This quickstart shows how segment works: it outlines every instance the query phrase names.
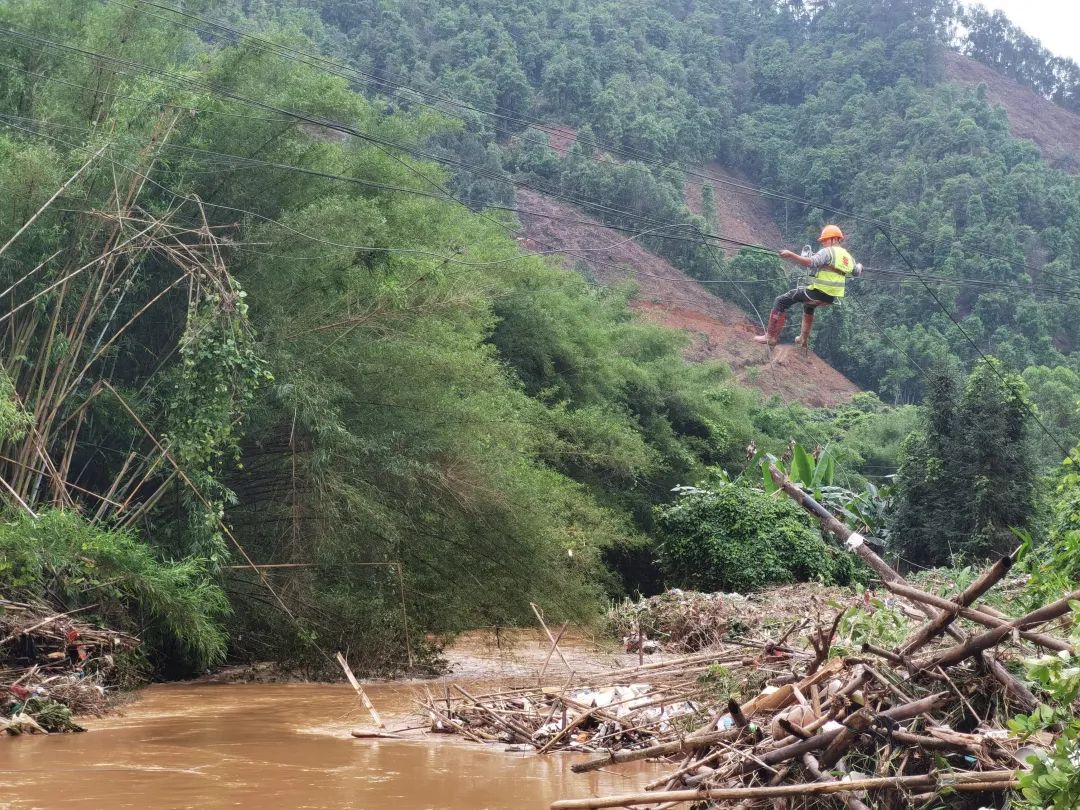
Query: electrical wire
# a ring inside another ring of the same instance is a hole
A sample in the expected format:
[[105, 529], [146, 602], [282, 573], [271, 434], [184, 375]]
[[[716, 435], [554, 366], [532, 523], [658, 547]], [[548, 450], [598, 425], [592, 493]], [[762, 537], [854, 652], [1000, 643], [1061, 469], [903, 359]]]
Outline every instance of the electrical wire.
[[[359, 132], [353, 128], [331, 122], [324, 121], [292, 111], [282, 109], [256, 100], [248, 99], [228, 89], [203, 82], [193, 82], [198, 86], [204, 87], [237, 101], [250, 104], [315, 124], [342, 131], [378, 144], [380, 139], [374, 138], [368, 133]], [[941, 302], [927, 282], [918, 272], [904, 254], [901, 253], [893, 241], [882, 223], [876, 219], [863, 217], [836, 209], [829, 209], [825, 206], [818, 205], [812, 201], [800, 199], [788, 194], [785, 199], [807, 205], [815, 205], [862, 221], [869, 222], [876, 225], [882, 233], [908, 266], [910, 271], [919, 280], [934, 299], [936, 304], [941, 308], [969, 342], [975, 347], [981, 356], [985, 358], [985, 354], [970, 337], [951, 313]], [[73, 51], [92, 58], [104, 58], [117, 63], [157, 73], [159, 75], [177, 80], [184, 81], [184, 77], [179, 77], [175, 74], [128, 60], [119, 59], [72, 46], [53, 42], [42, 38], [24, 34], [7, 28], [0, 28], [3, 32], [16, 37], [22, 37], [53, 47], [58, 47], [65, 50]], [[572, 200], [571, 201], [616, 213], [620, 213], [615, 209], [590, 201]], [[1064, 449], [1060, 442], [1050, 433], [1036, 416], [1036, 420], [1039, 421], [1040, 426], [1054, 442]], [[425, 158], [440, 160], [438, 156], [423, 154]], [[157, 7], [165, 8], [176, 13], [175, 9], [151, 3]], [[753, 189], [759, 193], [764, 194], [769, 193], [763, 189]], [[402, 148], [401, 144], [389, 143], [395, 148]], [[708, 244], [702, 236], [701, 243], [708, 248]], [[460, 161], [446, 161], [452, 164], [461, 165]], [[657, 227], [681, 227], [679, 226], [661, 225]], [[138, 12], [138, 8], [128, 6]], [[276, 223], [282, 227], [288, 227], [280, 223]], [[116, 0], [105, 0], [110, 3]], [[493, 176], [492, 179], [502, 179]], [[345, 247], [342, 245], [333, 245], [339, 247]], [[1029, 269], [1025, 262], [1024, 267]], [[714, 181], [714, 178], [706, 178]], [[227, 206], [217, 206], [227, 208]]]
[[[434, 94], [408, 85], [401, 81], [385, 79], [312, 53], [270, 41], [258, 36], [166, 4], [144, 0], [137, 7], [117, 0], [103, 0], [110, 4], [117, 5], [202, 33], [216, 32], [234, 41], [243, 40], [285, 59], [315, 67], [314, 62], [323, 65], [323, 70], [343, 78], [361, 76], [385, 86], [439, 101], [472, 112], [533, 127], [552, 135], [559, 134], [561, 130], [532, 117], [521, 115], [507, 115], [475, 106], [451, 96]], [[639, 162], [653, 167], [676, 168], [685, 174], [739, 191], [819, 209], [880, 228], [888, 225], [880, 220], [799, 196], [770, 190], [691, 169], [676, 161], [662, 161], [633, 148], [611, 146], [595, 139], [581, 139], [581, 142], [614, 155], [629, 155]], [[1026, 262], [975, 246], [964, 246], [967, 250], [1023, 268], [1030, 274], [1040, 272]], [[210, 26], [212, 31], [146, 11], [142, 6], [150, 6]], [[937, 244], [952, 244], [955, 240], [933, 239], [915, 229], [895, 228], [900, 232]], [[1044, 269], [1044, 273], [1076, 281], [1080, 279], [1061, 275]], [[425, 103], [429, 107], [444, 112], [442, 108]]]

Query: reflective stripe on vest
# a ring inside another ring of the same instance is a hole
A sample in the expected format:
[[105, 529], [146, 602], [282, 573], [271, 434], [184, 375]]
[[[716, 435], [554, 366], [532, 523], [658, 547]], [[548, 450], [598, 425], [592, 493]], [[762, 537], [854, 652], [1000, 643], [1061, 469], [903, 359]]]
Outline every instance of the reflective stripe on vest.
[[814, 289], [836, 298], [844, 297], [846, 277], [855, 270], [855, 262], [852, 256], [844, 248], [837, 246], [830, 247], [832, 254], [832, 261], [830, 265], [823, 266], [817, 269], [812, 283], [808, 285], [808, 289]]

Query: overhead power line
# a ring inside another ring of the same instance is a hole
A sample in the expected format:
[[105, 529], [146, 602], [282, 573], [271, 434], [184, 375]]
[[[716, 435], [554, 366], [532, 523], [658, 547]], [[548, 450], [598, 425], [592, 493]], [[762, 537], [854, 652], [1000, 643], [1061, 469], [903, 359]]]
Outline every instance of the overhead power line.
[[[438, 102], [489, 117], [535, 128], [552, 135], [560, 134], [562, 130], [538, 119], [522, 114], [511, 115], [483, 108], [445, 94], [437, 94], [411, 86], [398, 79], [380, 77], [320, 55], [278, 43], [194, 13], [152, 0], [142, 0], [137, 6], [117, 0], [103, 0], [202, 34], [215, 33], [235, 41], [242, 40], [285, 59], [321, 69], [343, 78], [363, 78], [398, 91], [405, 91], [430, 100], [422, 104], [446, 113], [445, 109], [431, 103]], [[581, 139], [582, 143], [615, 155], [628, 156], [637, 161], [654, 167], [675, 168], [688, 176], [712, 182], [737, 191], [807, 206], [877, 227], [888, 227], [935, 245], [952, 244], [954, 240], [928, 238], [926, 234], [910, 228], [896, 228], [881, 220], [793, 194], [771, 190], [693, 169], [675, 160], [664, 160], [632, 148], [613, 145], [594, 139]], [[1022, 268], [1031, 275], [1040, 272], [1026, 262], [974, 245], [964, 245], [966, 250]], [[146, 5], [195, 22], [187, 23], [148, 11]], [[1048, 274], [1069, 278], [1051, 271], [1042, 271]]]

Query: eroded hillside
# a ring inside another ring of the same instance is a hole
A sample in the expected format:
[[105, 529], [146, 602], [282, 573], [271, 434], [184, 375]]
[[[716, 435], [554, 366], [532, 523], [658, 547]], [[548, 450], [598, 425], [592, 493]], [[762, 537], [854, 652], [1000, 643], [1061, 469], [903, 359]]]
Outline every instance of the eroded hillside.
[[[704, 286], [617, 231], [613, 231], [571, 207], [529, 190], [518, 190], [519, 208], [535, 213], [520, 215], [525, 234], [521, 244], [531, 250], [562, 250], [568, 266], [582, 261], [596, 280], [607, 285], [633, 279], [639, 287], [633, 307], [646, 318], [689, 333], [692, 341], [686, 352], [688, 358], [699, 361], [719, 360], [731, 366], [739, 380], [771, 395], [813, 406], [830, 406], [846, 402], [860, 389], [812, 352], [806, 352], [786, 344], [770, 352], [750, 339], [761, 327], [739, 307], [709, 292]], [[717, 195], [718, 216], [724, 221], [741, 221], [748, 230], [760, 213]], [[775, 239], [779, 239], [778, 228], [769, 221]], [[565, 219], [577, 220], [582, 224], [568, 223]]]

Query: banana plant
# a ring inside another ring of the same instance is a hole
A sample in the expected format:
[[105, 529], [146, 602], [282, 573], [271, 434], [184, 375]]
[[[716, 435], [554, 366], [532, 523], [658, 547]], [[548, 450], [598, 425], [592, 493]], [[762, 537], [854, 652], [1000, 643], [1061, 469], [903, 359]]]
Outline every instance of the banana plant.
[[791, 480], [797, 483], [831, 511], [853, 530], [874, 535], [883, 539], [887, 531], [886, 513], [888, 508], [889, 492], [887, 487], [880, 488], [869, 482], [865, 483], [863, 491], [858, 493], [835, 484], [836, 462], [828, 446], [815, 455], [796, 443], [792, 448], [790, 461], [786, 464], [768, 454], [759, 454], [763, 485], [766, 492], [771, 494], [778, 489], [769, 472], [769, 465], [774, 464]]
[[765, 491], [770, 494], [778, 489], [769, 472], [769, 464], [775, 464], [787, 477], [815, 495], [820, 495], [821, 487], [832, 486], [836, 470], [835, 460], [827, 446], [818, 453], [816, 459], [814, 454], [808, 452], [799, 443], [792, 446], [791, 460], [787, 466], [772, 455], [765, 454], [761, 467]]

